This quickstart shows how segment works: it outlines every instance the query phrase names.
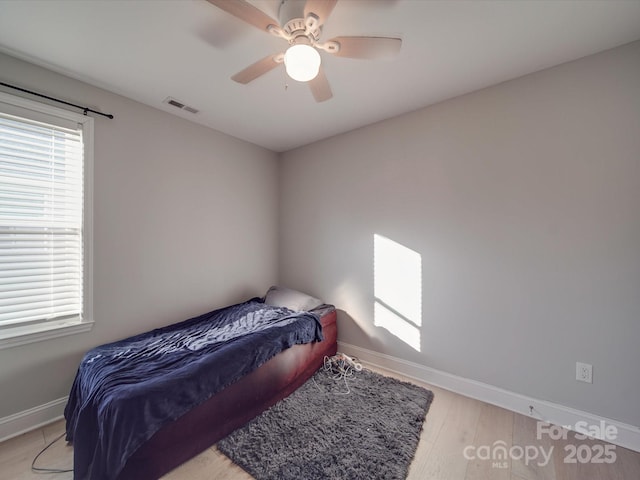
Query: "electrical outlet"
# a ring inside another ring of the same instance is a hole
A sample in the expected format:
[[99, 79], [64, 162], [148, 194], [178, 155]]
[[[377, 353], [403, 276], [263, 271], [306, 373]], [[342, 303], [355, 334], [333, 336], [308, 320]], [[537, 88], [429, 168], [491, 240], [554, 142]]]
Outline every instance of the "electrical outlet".
[[580, 362], [576, 362], [576, 380], [588, 383], [592, 383], [592, 365]]

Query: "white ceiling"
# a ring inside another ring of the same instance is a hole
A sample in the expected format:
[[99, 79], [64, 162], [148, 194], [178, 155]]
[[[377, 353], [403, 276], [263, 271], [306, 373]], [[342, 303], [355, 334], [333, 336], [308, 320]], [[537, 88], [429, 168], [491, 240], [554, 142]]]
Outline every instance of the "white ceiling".
[[[374, 61], [338, 58], [322, 52], [322, 61], [334, 95], [330, 101], [316, 104], [306, 85], [287, 79], [282, 66], [244, 86], [230, 80], [230, 76], [266, 55], [283, 51], [287, 43], [236, 19], [203, 0], [0, 0], [0, 50], [264, 147], [281, 152], [519, 76], [640, 39], [640, 0], [503, 0], [441, 1], [419, 0], [340, 0], [326, 23], [321, 41], [340, 35], [398, 36], [403, 39], [402, 51], [395, 59]], [[277, 20], [280, 0], [251, 0], [254, 5]], [[168, 95], [201, 111], [194, 116], [161, 103]]]

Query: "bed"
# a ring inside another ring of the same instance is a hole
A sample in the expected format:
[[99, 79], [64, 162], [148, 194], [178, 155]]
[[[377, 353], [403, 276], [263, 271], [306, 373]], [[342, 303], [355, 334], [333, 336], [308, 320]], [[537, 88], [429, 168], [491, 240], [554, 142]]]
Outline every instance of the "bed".
[[272, 287], [263, 298], [256, 298], [120, 341], [98, 347], [87, 353], [80, 365], [65, 410], [67, 425], [67, 441], [74, 445], [74, 480], [156, 479], [203, 451], [298, 388], [322, 365], [324, 357], [336, 354], [337, 325], [335, 308], [299, 292], [279, 287]]

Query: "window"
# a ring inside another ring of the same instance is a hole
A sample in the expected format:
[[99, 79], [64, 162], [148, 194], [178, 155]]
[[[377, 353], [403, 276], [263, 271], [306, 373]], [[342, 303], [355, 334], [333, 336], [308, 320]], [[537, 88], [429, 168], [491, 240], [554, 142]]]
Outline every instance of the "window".
[[93, 118], [6, 94], [0, 93], [0, 348], [22, 344], [88, 330], [92, 327], [91, 237], [92, 195], [92, 150]]

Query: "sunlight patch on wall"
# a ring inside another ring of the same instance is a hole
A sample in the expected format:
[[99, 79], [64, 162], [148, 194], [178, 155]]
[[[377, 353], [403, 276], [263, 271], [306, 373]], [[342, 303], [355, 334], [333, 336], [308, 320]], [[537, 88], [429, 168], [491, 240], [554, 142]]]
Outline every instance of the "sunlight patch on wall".
[[422, 324], [422, 267], [420, 254], [396, 242], [378, 234], [374, 234], [374, 325], [383, 328], [416, 350], [421, 351], [421, 340], [420, 331]]

